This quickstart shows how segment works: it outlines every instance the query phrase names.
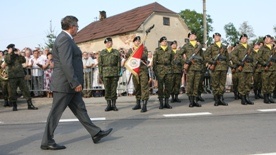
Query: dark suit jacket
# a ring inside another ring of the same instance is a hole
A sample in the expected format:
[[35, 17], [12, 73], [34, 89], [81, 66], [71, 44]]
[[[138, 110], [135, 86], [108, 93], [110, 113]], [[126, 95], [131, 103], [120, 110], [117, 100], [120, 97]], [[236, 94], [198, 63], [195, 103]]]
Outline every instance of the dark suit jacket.
[[57, 92], [72, 93], [76, 93], [74, 90], [75, 87], [81, 84], [83, 85], [84, 80], [83, 77], [83, 71], [82, 54], [81, 50], [79, 48], [71, 38], [68, 34], [63, 31], [57, 36], [57, 37], [54, 44], [52, 55], [53, 53], [54, 68], [52, 76], [51, 86], [51, 90]]

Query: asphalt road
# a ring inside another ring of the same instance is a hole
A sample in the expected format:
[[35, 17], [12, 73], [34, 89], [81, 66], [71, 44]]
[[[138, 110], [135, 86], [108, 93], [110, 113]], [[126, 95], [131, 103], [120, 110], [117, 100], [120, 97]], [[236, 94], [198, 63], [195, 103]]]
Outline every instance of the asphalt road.
[[114, 129], [110, 136], [105, 138], [98, 144], [93, 144], [90, 136], [88, 133], [75, 118], [69, 109], [66, 110], [58, 127], [55, 133], [55, 139], [57, 143], [66, 145], [67, 149], [58, 151], [45, 151], [40, 149], [40, 144], [45, 125], [45, 121], [51, 106], [51, 99], [45, 98], [35, 98], [34, 102], [40, 109], [36, 111], [26, 110], [26, 104], [23, 99], [19, 99], [19, 111], [15, 112], [11, 111], [11, 108], [0, 108], [0, 155], [12, 155], [63, 154], [72, 155], [78, 154], [131, 155], [141, 154], [158, 155], [168, 154], [173, 155], [193, 154], [216, 155], [225, 155], [264, 154], [276, 152], [276, 112], [275, 114], [276, 104], [266, 105], [260, 100], [256, 100], [254, 105], [242, 106], [239, 100], [232, 100], [232, 94], [226, 94], [226, 100], [230, 106], [224, 106], [214, 107], [211, 95], [207, 94], [202, 95], [206, 100], [201, 108], [189, 108], [186, 95], [180, 95], [183, 103], [172, 103], [173, 109], [159, 110], [156, 96], [151, 96], [149, 103], [149, 111], [146, 113], [130, 110], [135, 101], [134, 97], [122, 97], [118, 98], [118, 112], [104, 112], [105, 104], [104, 98], [86, 98], [85, 100], [90, 117], [95, 120], [94, 123], [104, 129], [111, 127]]

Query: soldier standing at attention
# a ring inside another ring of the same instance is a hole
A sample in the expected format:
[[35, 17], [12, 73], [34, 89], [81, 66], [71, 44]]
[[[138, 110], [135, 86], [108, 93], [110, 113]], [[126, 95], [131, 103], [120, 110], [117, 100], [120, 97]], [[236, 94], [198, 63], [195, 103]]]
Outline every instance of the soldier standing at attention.
[[181, 102], [178, 97], [180, 90], [182, 74], [183, 74], [183, 67], [184, 63], [183, 56], [181, 55], [179, 50], [177, 50], [177, 41], [173, 41], [171, 44], [172, 54], [172, 73], [173, 71], [172, 78], [172, 85], [173, 83], [171, 97], [171, 103], [176, 102]]
[[249, 94], [251, 87], [253, 72], [253, 64], [254, 66], [252, 50], [250, 46], [248, 45], [247, 40], [248, 42], [248, 37], [246, 34], [242, 34], [240, 37], [240, 42], [237, 46], [232, 52], [233, 59], [233, 63], [237, 65], [238, 66], [237, 71], [238, 77], [238, 91], [241, 96], [241, 104], [244, 105], [249, 104], [253, 105], [255, 103], [249, 100]]
[[[147, 110], [147, 104], [149, 97], [149, 87], [148, 83], [149, 79], [148, 66], [147, 68], [148, 51], [145, 49], [144, 48], [143, 54], [141, 58], [140, 69], [138, 77], [139, 79], [137, 82], [137, 78], [133, 77], [132, 78], [135, 90], [136, 101], [136, 105], [131, 109], [135, 110], [141, 109], [141, 113], [142, 112], [146, 112]], [[126, 55], [127, 58], [138, 48], [141, 43], [141, 38], [140, 36], [136, 36], [133, 40], [133, 43], [134, 45], [132, 49], [131, 47]], [[141, 107], [141, 99], [143, 103], [143, 105], [142, 110]]]
[[200, 43], [196, 41], [196, 34], [193, 32], [188, 33], [189, 43], [185, 44], [182, 48], [181, 55], [186, 54], [187, 58], [184, 65], [184, 69], [186, 70], [187, 74], [187, 92], [186, 90], [190, 102], [189, 107], [201, 107], [201, 104], [198, 103], [199, 97], [198, 99], [199, 93], [198, 95], [199, 89], [199, 85], [201, 84], [202, 72], [204, 65], [204, 61], [203, 52]]
[[264, 45], [260, 48], [259, 53], [260, 51], [260, 56], [258, 60], [258, 62], [262, 64], [263, 68], [262, 75], [262, 92], [264, 95], [264, 103], [268, 103], [267, 104], [271, 103], [275, 103], [275, 102], [272, 97], [272, 94], [275, 87], [276, 71], [276, 55], [275, 50], [272, 45], [273, 38], [269, 35], [267, 35], [263, 38], [264, 42]]
[[[170, 47], [168, 46], [167, 39], [165, 36], [162, 36], [159, 41], [160, 45], [161, 46], [156, 48], [153, 57], [153, 70], [155, 74], [158, 81], [158, 97], [160, 104], [159, 109], [167, 108], [168, 109], [172, 109], [168, 102], [171, 92], [172, 86], [171, 77], [172, 69], [171, 71], [172, 52]], [[165, 97], [165, 104], [163, 104], [163, 100]], [[164, 87], [165, 85], [165, 89]]]
[[8, 88], [9, 94], [9, 100], [10, 102], [13, 106], [13, 111], [17, 111], [17, 87], [19, 87], [24, 97], [27, 101], [29, 111], [30, 110], [37, 110], [38, 108], [33, 105], [32, 102], [30, 92], [25, 80], [24, 81], [25, 74], [23, 68], [22, 63], [25, 63], [25, 57], [20, 55], [15, 54], [15, 53], [17, 50], [14, 44], [11, 44], [7, 46], [8, 52], [8, 54], [6, 55], [4, 60], [8, 67], [9, 89]]
[[[260, 63], [257, 61], [256, 62], [253, 75], [254, 85], [253, 83], [253, 88], [255, 96], [255, 99], [263, 98], [262, 94], [261, 96], [262, 80], [262, 67], [261, 63]], [[260, 56], [261, 56], [259, 51], [260, 47], [260, 43], [256, 42], [255, 42], [253, 46], [254, 46], [253, 49], [253, 56], [254, 60], [257, 60], [258, 60]]]
[[100, 56], [98, 58], [99, 75], [101, 80], [103, 81], [105, 89], [105, 98], [107, 102], [107, 106], [105, 110], [106, 111], [112, 111], [110, 110], [118, 111], [117, 106], [116, 108], [117, 90], [118, 82], [120, 74], [121, 66], [121, 59], [120, 54], [118, 50], [112, 48], [113, 42], [112, 43], [112, 38], [107, 38], [104, 40], [105, 46], [106, 44], [106, 49], [104, 49], [100, 52]]
[[220, 33], [216, 33], [213, 35], [214, 43], [207, 48], [205, 57], [207, 62], [210, 64], [211, 76], [211, 81], [214, 98], [215, 101], [214, 106], [222, 105], [227, 106], [228, 104], [224, 102], [224, 98], [223, 96], [225, 92], [225, 87], [227, 72], [229, 64], [229, 55], [226, 46], [222, 45], [221, 40], [221, 35]]

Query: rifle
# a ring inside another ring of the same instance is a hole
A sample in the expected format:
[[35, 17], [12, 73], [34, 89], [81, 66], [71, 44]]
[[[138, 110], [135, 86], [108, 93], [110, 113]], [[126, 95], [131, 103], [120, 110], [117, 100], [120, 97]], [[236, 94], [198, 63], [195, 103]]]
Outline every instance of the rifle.
[[201, 45], [198, 45], [197, 49], [195, 51], [188, 59], [185, 63], [184, 66], [184, 70], [187, 71], [188, 71], [188, 70], [190, 66], [192, 62], [193, 64], [193, 60], [196, 55], [197, 55], [201, 48]]
[[[222, 47], [217, 55], [213, 61], [213, 62], [209, 68], [211, 71], [214, 71], [217, 64], [218, 63], [218, 59], [219, 59], [222, 53], [225, 49], [226, 48]], [[225, 46], [227, 47], [228, 46], [228, 42]]]
[[241, 64], [237, 69], [240, 71], [244, 70], [243, 69], [244, 64], [251, 52], [252, 48], [249, 48], [247, 52], [243, 58], [241, 62]]

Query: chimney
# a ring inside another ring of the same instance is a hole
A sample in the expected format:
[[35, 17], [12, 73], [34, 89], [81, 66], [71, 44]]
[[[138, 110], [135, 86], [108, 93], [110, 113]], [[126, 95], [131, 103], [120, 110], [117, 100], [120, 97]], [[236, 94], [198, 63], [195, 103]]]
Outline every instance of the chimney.
[[100, 22], [101, 21], [106, 18], [106, 12], [104, 11], [99, 11], [100, 15], [99, 20], [100, 18]]

